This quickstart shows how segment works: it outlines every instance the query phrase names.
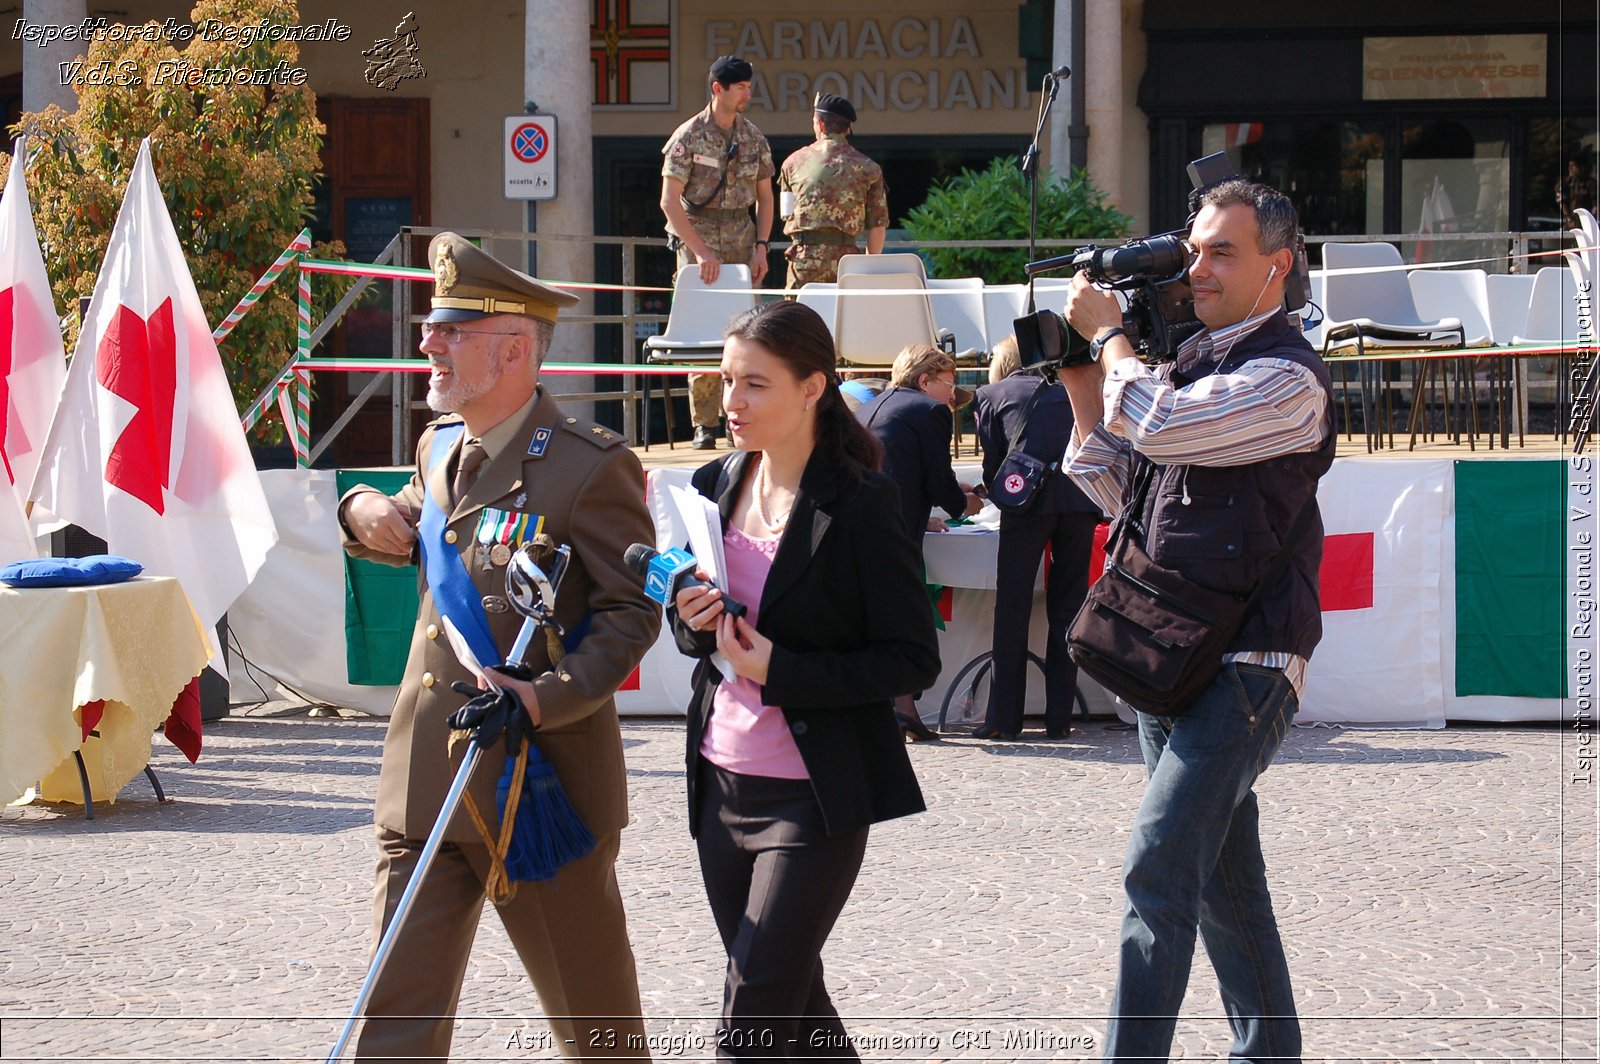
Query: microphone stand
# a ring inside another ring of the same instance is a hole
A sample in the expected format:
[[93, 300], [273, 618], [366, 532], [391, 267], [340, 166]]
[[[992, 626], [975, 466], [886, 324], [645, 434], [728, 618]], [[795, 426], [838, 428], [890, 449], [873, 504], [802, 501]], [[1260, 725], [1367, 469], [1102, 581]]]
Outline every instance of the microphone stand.
[[[1029, 261], [1035, 261], [1038, 218], [1038, 171], [1039, 143], [1059, 88], [1060, 80], [1052, 73], [1046, 73], [1042, 80], [1039, 112], [1032, 140], [1020, 162], [1020, 166], [1029, 185], [1030, 212], [1029, 231]], [[1030, 274], [1028, 290], [1028, 315], [1035, 312], [1033, 278]]]

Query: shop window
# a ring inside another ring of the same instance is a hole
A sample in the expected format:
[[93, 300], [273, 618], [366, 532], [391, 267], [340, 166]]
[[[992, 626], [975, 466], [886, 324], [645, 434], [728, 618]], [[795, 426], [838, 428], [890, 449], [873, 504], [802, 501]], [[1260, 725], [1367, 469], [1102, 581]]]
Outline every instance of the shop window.
[[[1409, 262], [1433, 262], [1494, 257], [1502, 250], [1499, 242], [1455, 239], [1444, 234], [1507, 232], [1510, 228], [1510, 173], [1509, 122], [1503, 118], [1452, 117], [1412, 121], [1402, 126], [1398, 231], [1419, 234], [1418, 240], [1400, 242], [1401, 255]], [[1368, 232], [1389, 232], [1384, 225], [1381, 171], [1368, 204]]]
[[1305, 233], [1317, 235], [1368, 233], [1365, 208], [1372, 195], [1374, 161], [1379, 184], [1376, 194], [1381, 202], [1381, 174], [1384, 138], [1379, 125], [1345, 121], [1268, 121], [1207, 124], [1202, 131], [1202, 155], [1225, 150], [1241, 176], [1277, 187], [1294, 199]]
[[1597, 183], [1600, 179], [1600, 138], [1594, 116], [1580, 117], [1536, 118], [1529, 121], [1524, 206], [1527, 228], [1531, 230], [1552, 230], [1570, 228], [1577, 224], [1571, 213], [1580, 206], [1597, 211]]

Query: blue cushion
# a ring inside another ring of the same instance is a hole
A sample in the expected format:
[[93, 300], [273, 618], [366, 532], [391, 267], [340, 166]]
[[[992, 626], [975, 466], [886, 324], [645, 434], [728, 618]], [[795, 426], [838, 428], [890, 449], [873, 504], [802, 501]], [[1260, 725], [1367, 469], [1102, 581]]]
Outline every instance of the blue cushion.
[[124, 557], [111, 555], [96, 555], [79, 558], [40, 558], [17, 561], [0, 568], [0, 582], [15, 587], [58, 587], [115, 583], [127, 580], [142, 572], [142, 564]]

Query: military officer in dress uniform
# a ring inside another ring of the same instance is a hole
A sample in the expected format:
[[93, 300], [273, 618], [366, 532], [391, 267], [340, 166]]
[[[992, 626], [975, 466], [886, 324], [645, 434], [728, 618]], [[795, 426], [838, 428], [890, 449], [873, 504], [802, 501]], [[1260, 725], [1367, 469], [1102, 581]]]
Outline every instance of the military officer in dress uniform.
[[[662, 206], [669, 238], [677, 252], [679, 267], [698, 265], [702, 282], [715, 283], [723, 263], [748, 263], [753, 285], [759, 286], [767, 273], [768, 245], [774, 217], [772, 183], [774, 171], [770, 147], [763, 133], [743, 115], [750, 103], [753, 66], [737, 56], [722, 56], [712, 64], [709, 73], [710, 102], [707, 108], [677, 128], [664, 146]], [[720, 398], [721, 382], [718, 374], [697, 374], [690, 377], [691, 415], [696, 428], [693, 446], [702, 449], [714, 449], [721, 418]], [[749, 211], [755, 205], [754, 222]]]
[[868, 254], [881, 254], [889, 218], [884, 180], [880, 166], [848, 143], [847, 137], [857, 117], [851, 101], [836, 94], [817, 93], [812, 122], [816, 140], [786, 158], [778, 181], [786, 232], [793, 242], [785, 254], [789, 262], [786, 287], [793, 289], [809, 282], [836, 282], [838, 261], [843, 255], [858, 252], [857, 237], [866, 232]]
[[[523, 883], [498, 913], [531, 978], [561, 1050], [568, 1058], [647, 1057], [636, 976], [614, 865], [627, 815], [625, 765], [613, 696], [659, 633], [658, 612], [623, 559], [629, 544], [654, 541], [641, 465], [615, 432], [564, 412], [536, 380], [561, 308], [578, 299], [506, 266], [453, 232], [435, 236], [428, 251], [437, 283], [419, 349], [431, 360], [428, 403], [439, 414], [418, 441], [416, 475], [395, 497], [358, 485], [339, 501], [344, 547], [352, 556], [398, 566], [419, 560], [419, 532], [440, 551], [457, 550], [501, 655], [509, 648], [522, 620], [505, 599], [505, 566], [518, 542], [541, 535], [571, 547], [572, 559], [558, 592], [557, 620], [567, 634], [565, 654], [552, 672], [543, 640], [533, 640], [531, 683], [496, 676], [518, 694], [536, 731], [535, 741], [599, 845], [545, 882]], [[449, 1053], [454, 1012], [483, 903], [491, 852], [463, 808], [453, 819], [373, 995], [357, 1049], [362, 1059], [442, 1059]], [[404, 678], [386, 735], [375, 812], [379, 853], [373, 930], [376, 943], [408, 881], [458, 766], [461, 750], [448, 754], [447, 717], [464, 703], [450, 683], [472, 678], [450, 650], [429, 567], [419, 567], [420, 605]], [[468, 789], [492, 829], [497, 826], [495, 787], [504, 763], [499, 745], [488, 751]]]

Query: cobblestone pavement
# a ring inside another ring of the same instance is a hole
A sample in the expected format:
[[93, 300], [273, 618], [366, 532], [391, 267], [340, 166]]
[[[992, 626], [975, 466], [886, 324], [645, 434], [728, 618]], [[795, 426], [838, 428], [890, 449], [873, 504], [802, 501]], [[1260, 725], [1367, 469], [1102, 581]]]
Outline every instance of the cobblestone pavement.
[[[142, 776], [87, 823], [75, 807], [16, 807], [0, 812], [0, 1060], [322, 1060], [364, 976], [373, 849], [370, 825], [382, 720], [236, 717], [208, 725], [205, 756], [193, 767], [158, 740], [154, 762], [173, 803], [158, 806]], [[1438, 732], [1298, 729], [1259, 788], [1265, 845], [1305, 1030], [1308, 1061], [1594, 1060], [1596, 1056], [1596, 790], [1570, 781], [1577, 741], [1558, 728], [1459, 728]], [[863, 875], [825, 954], [833, 995], [868, 1060], [1097, 1060], [1115, 968], [1120, 861], [1143, 777], [1132, 733], [1096, 720], [1065, 743], [946, 741], [912, 748], [931, 811], [875, 829]], [[684, 823], [680, 724], [669, 719], [625, 722], [634, 816], [620, 866], [656, 1060], [705, 1060], [724, 967]], [[537, 1060], [557, 1057], [528, 983], [496, 920], [485, 919], [463, 993], [455, 1060]], [[1208, 964], [1200, 954], [1184, 1007], [1174, 1057], [1220, 1060], [1229, 1035]]]

